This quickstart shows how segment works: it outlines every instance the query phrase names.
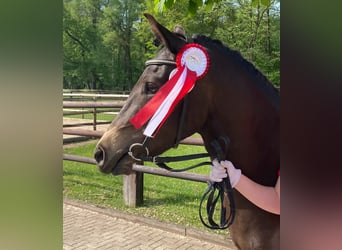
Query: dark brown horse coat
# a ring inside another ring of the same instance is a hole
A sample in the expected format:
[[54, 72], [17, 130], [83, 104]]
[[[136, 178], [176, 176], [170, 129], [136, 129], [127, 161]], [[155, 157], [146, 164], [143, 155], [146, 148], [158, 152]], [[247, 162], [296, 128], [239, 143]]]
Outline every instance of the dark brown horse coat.
[[[188, 108], [186, 112], [181, 137], [185, 138], [197, 132], [202, 136], [207, 150], [211, 156], [215, 158], [215, 152], [209, 143], [220, 136], [228, 136], [231, 142], [225, 158], [231, 160], [246, 176], [263, 185], [275, 185], [280, 164], [279, 141], [279, 93], [265, 77], [251, 64], [244, 59], [238, 52], [231, 50], [219, 42], [204, 36], [195, 36], [192, 42], [200, 44], [208, 51], [211, 63], [209, 71], [204, 78], [196, 82], [195, 86], [188, 96]], [[122, 174], [129, 174], [134, 161], [127, 153], [131, 143], [141, 142], [145, 139], [142, 133], [144, 128], [137, 130], [129, 122], [130, 118], [136, 114], [159, 88], [166, 82], [174, 65], [164, 65], [151, 65], [147, 66], [132, 91], [124, 107], [100, 140], [95, 151], [95, 158], [101, 171], [105, 173]], [[279, 237], [280, 216], [263, 211], [248, 201], [236, 191], [234, 191], [236, 203], [236, 218], [230, 229], [232, 238], [239, 249], [279, 249]], [[164, 45], [154, 59], [164, 59], [174, 61], [178, 52], [186, 43], [183, 35], [171, 32], [157, 22], [151, 15], [145, 14], [157, 39]], [[149, 150], [151, 155], [158, 155], [172, 147], [175, 141], [180, 114], [179, 104], [155, 137], [150, 141]]]

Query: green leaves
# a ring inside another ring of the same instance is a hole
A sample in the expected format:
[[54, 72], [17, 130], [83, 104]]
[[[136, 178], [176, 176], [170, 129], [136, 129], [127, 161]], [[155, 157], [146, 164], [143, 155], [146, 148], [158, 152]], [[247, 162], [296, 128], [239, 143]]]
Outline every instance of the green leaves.
[[270, 6], [271, 2], [271, 0], [252, 0], [251, 2], [253, 7], [257, 7], [259, 4], [267, 7]]
[[[154, 4], [155, 6], [154, 11], [157, 12], [161, 13], [165, 11], [165, 10], [169, 10], [173, 7], [176, 2], [179, 2], [185, 5], [186, 6], [187, 4], [187, 13], [192, 16], [194, 16], [197, 12], [198, 9], [203, 5], [203, 1], [201, 0], [176, 0], [154, 0]], [[207, 0], [206, 2], [210, 5], [211, 7], [214, 1], [214, 0]]]
[[154, 56], [159, 49], [152, 44], [154, 38], [147, 21], [142, 16], [143, 12], [152, 13], [159, 22], [172, 30], [176, 24], [182, 25], [190, 38], [194, 34], [202, 34], [220, 40], [231, 48], [240, 51], [245, 58], [252, 61], [275, 85], [279, 85], [280, 49], [279, 43], [280, 23], [279, 0], [242, 0], [238, 2], [234, 0], [134, 0], [74, 0], [72, 1], [64, 1], [63, 28], [63, 53], [64, 59], [63, 70], [63, 80], [64, 88], [91, 88], [125, 90], [130, 89], [138, 79], [144, 67], [144, 62]]
[[154, 7], [155, 5], [154, 11], [156, 12], [160, 12], [160, 13], [164, 11], [165, 7], [165, 1], [167, 0], [154, 0]]
[[[205, 0], [203, 3], [203, 0], [183, 0], [179, 0], [177, 1], [186, 4], [184, 3], [187, 1], [187, 10], [189, 15], [193, 16], [197, 13], [198, 9], [205, 5], [205, 9], [208, 11], [212, 10], [214, 3], [217, 3], [226, 2], [222, 0]], [[163, 13], [165, 10], [169, 10], [173, 7], [177, 0], [154, 0], [155, 9], [154, 7], [155, 12]], [[251, 0], [251, 5], [254, 7], [262, 6], [269, 7], [271, 4], [271, 0]]]
[[164, 5], [165, 3], [166, 8], [171, 8], [173, 5], [175, 1], [176, 0], [164, 0]]
[[167, 9], [173, 8], [172, 7], [176, 1], [177, 0], [154, 0], [154, 7], [155, 5], [154, 11], [157, 12], [161, 12], [159, 13], [163, 12], [166, 8]]
[[210, 11], [213, 7], [214, 3], [218, 1], [216, 0], [206, 0], [204, 4], [205, 4], [206, 7], [205, 8], [206, 11]]

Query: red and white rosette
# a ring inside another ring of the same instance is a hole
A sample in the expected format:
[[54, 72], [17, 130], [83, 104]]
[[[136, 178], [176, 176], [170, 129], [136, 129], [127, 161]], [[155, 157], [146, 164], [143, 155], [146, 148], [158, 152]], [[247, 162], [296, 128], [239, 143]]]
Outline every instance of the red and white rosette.
[[208, 53], [201, 45], [193, 43], [189, 43], [191, 44], [187, 44], [181, 49], [176, 58], [177, 68], [184, 65], [190, 70], [196, 72], [197, 81], [198, 80], [202, 79], [206, 74], [209, 69], [210, 62]]
[[203, 78], [206, 74], [208, 72], [210, 63], [207, 51], [199, 44], [190, 43], [185, 45], [176, 56], [177, 69], [171, 72], [169, 80], [157, 92], [142, 109], [138, 111], [136, 115], [129, 120], [135, 128], [139, 129], [150, 119], [143, 134], [149, 137], [153, 137], [158, 131], [172, 112], [174, 108], [185, 95], [192, 90], [196, 81]]

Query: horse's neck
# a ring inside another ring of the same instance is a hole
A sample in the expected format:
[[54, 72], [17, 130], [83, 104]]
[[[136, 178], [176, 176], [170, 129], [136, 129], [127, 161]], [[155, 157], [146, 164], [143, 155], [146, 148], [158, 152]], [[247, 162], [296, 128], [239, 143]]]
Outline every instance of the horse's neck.
[[[219, 63], [215, 65], [219, 73], [213, 74], [211, 76], [211, 81], [215, 83], [216, 87], [221, 94], [225, 95], [224, 102], [229, 98], [235, 99], [234, 103], [239, 105], [242, 101], [245, 107], [249, 106], [253, 108], [255, 113], [257, 111], [270, 108], [276, 109], [276, 112], [279, 112], [279, 92], [260, 71], [255, 68], [253, 69], [254, 66], [248, 62], [243, 62], [244, 59], [241, 59], [242, 62], [238, 61], [238, 63], [235, 58], [219, 55], [217, 55]], [[257, 106], [261, 106], [265, 105], [260, 108]]]
[[[209, 115], [203, 130], [201, 133], [209, 153], [215, 157], [215, 152], [210, 143], [215, 139], [221, 136], [227, 136], [230, 140], [229, 150], [226, 157], [231, 160], [246, 172], [251, 173], [257, 169], [270, 167], [277, 164], [277, 158], [279, 155], [279, 112], [276, 96], [269, 96], [264, 92], [260, 90], [259, 86], [247, 85], [250, 83], [242, 82], [228, 85], [217, 91], [216, 96], [213, 96], [212, 104]], [[275, 158], [267, 156], [274, 153]]]

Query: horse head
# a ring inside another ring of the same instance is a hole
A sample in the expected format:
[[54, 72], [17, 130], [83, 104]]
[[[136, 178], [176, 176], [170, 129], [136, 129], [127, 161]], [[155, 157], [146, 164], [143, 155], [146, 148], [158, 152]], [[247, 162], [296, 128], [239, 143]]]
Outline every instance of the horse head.
[[[97, 144], [94, 155], [100, 171], [104, 173], [111, 173], [115, 175], [122, 174], [130, 174], [132, 165], [136, 161], [128, 155], [129, 148], [132, 144], [143, 142], [144, 138], [143, 131], [145, 126], [140, 129], [136, 129], [130, 122], [131, 118], [148, 102], [164, 83], [168, 81], [171, 71], [176, 68], [175, 58], [178, 52], [187, 42], [185, 32], [181, 26], [176, 26], [173, 33], [160, 24], [149, 14], [145, 14], [150, 24], [151, 28], [157, 39], [157, 42], [163, 44], [162, 48], [153, 59], [146, 62], [146, 67], [133, 89], [124, 106]], [[175, 107], [175, 108], [165, 123], [160, 129], [154, 138], [150, 142], [148, 148], [150, 155], [157, 155], [172, 147], [176, 141], [178, 131], [177, 127], [180, 121], [181, 103]], [[189, 136], [199, 130], [205, 120], [206, 112], [206, 108], [198, 108], [198, 103], [204, 104], [207, 100], [197, 98], [206, 95], [190, 94], [187, 113], [191, 113], [191, 116], [186, 116], [182, 124], [181, 139]], [[199, 92], [206, 93], [206, 89], [196, 88], [190, 92]]]

